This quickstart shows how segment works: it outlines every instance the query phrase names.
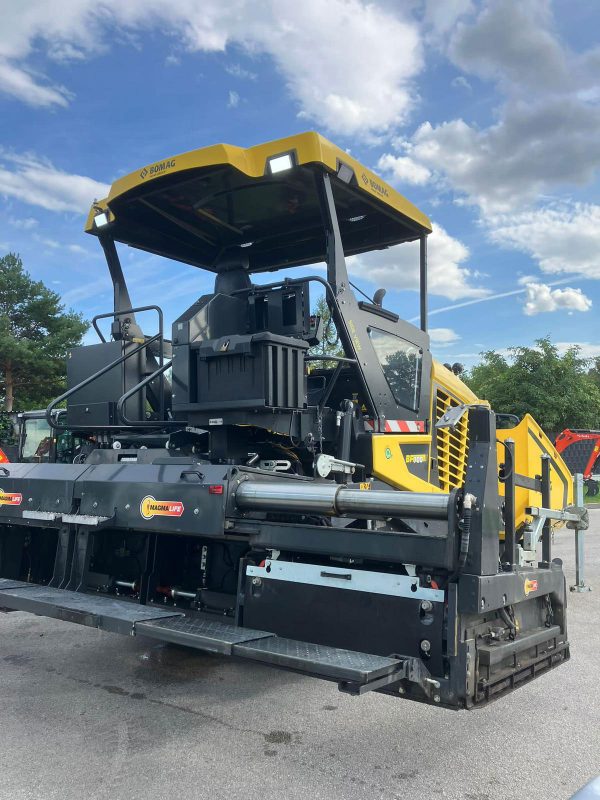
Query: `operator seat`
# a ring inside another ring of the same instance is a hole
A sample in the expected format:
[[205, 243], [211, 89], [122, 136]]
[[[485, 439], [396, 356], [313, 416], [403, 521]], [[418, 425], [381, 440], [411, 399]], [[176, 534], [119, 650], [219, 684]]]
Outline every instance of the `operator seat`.
[[216, 273], [214, 294], [232, 295], [236, 292], [250, 289], [252, 285], [248, 272], [249, 266], [249, 259], [247, 254], [241, 247], [235, 247], [227, 250], [220, 256], [215, 265]]
[[173, 328], [173, 341], [183, 343], [205, 342], [229, 336], [246, 334], [248, 317], [247, 298], [244, 290], [250, 290], [252, 286], [248, 271], [249, 263], [247, 254], [240, 248], [230, 248], [218, 259], [215, 265], [216, 271], [214, 293], [202, 296], [175, 321]]

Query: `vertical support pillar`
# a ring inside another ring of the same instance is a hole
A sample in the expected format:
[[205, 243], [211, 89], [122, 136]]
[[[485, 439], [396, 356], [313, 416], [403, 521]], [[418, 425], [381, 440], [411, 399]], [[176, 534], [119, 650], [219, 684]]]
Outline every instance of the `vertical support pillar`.
[[51, 580], [49, 586], [56, 588], [63, 589], [67, 583], [71, 574], [74, 546], [75, 538], [75, 534], [70, 526], [63, 526], [58, 532], [57, 547], [53, 575]]
[[512, 569], [517, 562], [517, 547], [515, 523], [515, 441], [509, 438], [504, 441], [505, 456], [504, 473], [505, 477], [504, 482], [505, 495], [504, 508], [504, 529], [505, 533], [504, 552], [502, 560], [503, 564], [507, 570]]
[[[132, 307], [131, 301], [114, 240], [111, 236], [104, 234], [99, 237], [100, 243], [104, 251], [109, 271], [113, 284], [114, 309], [115, 315], [119, 312]], [[129, 316], [135, 321], [134, 315]]]
[[[545, 508], [550, 508], [551, 504], [550, 462], [550, 456], [547, 454], [543, 454], [541, 460], [542, 506]], [[549, 566], [552, 560], [551, 549], [551, 522], [547, 519], [544, 523], [542, 531], [542, 565]]]
[[152, 533], [147, 535], [143, 558], [143, 571], [140, 577], [139, 596], [139, 602], [142, 604], [147, 604], [153, 601], [155, 594], [155, 590], [157, 583], [157, 577], [155, 568], [156, 560], [157, 535]]
[[330, 175], [326, 173], [320, 178], [316, 178], [321, 207], [321, 212], [326, 232], [327, 274], [327, 279], [337, 296], [347, 290], [349, 282], [343, 247], [331, 181]]
[[425, 234], [420, 237], [420, 326], [422, 331], [427, 332], [428, 326], [428, 294], [427, 271], [427, 238]]
[[[585, 581], [585, 531], [576, 527], [575, 532], [575, 549], [576, 571], [576, 581], [574, 585], [570, 587], [570, 591], [580, 592], [591, 591], [590, 587], [586, 586]], [[579, 507], [584, 507], [584, 483], [582, 474], [576, 474], [574, 478], [574, 487], [575, 505]]]
[[89, 567], [92, 549], [93, 539], [93, 534], [89, 531], [80, 526], [76, 526], [76, 530], [71, 572], [69, 583], [64, 588], [76, 591], [81, 591], [85, 589], [85, 583]]
[[478, 406], [469, 408], [469, 427], [470, 441], [466, 477], [464, 490], [477, 498], [475, 510], [472, 516], [468, 557], [463, 571], [467, 574], [483, 576], [497, 574], [500, 551], [500, 546], [498, 534], [501, 524], [498, 494], [498, 472], [496, 450], [496, 432], [495, 415], [488, 407]]

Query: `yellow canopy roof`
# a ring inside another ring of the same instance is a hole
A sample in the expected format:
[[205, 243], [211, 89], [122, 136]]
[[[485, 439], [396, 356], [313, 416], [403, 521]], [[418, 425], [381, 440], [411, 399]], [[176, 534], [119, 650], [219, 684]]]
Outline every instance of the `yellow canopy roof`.
[[431, 230], [430, 220], [410, 202], [358, 161], [317, 133], [307, 132], [245, 149], [230, 145], [220, 144], [196, 150], [145, 166], [114, 182], [107, 198], [94, 204], [87, 219], [86, 231], [97, 235], [108, 229], [97, 226], [96, 215], [107, 211], [110, 232], [114, 239], [137, 248], [212, 270], [222, 253], [233, 246], [246, 247], [252, 272], [322, 261], [325, 256], [325, 231], [321, 214], [317, 179], [325, 171], [330, 174], [345, 253], [351, 255], [415, 239]]

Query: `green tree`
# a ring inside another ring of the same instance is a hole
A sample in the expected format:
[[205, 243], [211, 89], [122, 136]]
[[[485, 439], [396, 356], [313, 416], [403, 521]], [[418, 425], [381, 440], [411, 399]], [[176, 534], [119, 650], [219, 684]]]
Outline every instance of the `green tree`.
[[[312, 312], [312, 316], [320, 316], [323, 322], [323, 337], [320, 343], [310, 348], [310, 355], [317, 356], [344, 356], [344, 351], [339, 339], [335, 324], [324, 296], [320, 296]], [[331, 361], [317, 362], [318, 368], [335, 366], [335, 362]]]
[[592, 365], [587, 374], [600, 389], [600, 357], [595, 357], [592, 361]]
[[45, 404], [64, 389], [67, 351], [81, 342], [88, 325], [80, 315], [65, 309], [58, 294], [48, 289], [42, 282], [34, 281], [24, 268], [20, 257], [12, 252], [0, 258], [0, 393], [5, 411], [22, 410]]
[[580, 428], [597, 428], [600, 424], [600, 387], [588, 372], [588, 361], [580, 356], [580, 348], [572, 346], [562, 355], [548, 337], [536, 341], [536, 347], [509, 347], [509, 359], [494, 351], [482, 353], [482, 362], [474, 367], [463, 379], [480, 398], [488, 400], [495, 411], [522, 416], [529, 412], [547, 432], [557, 433], [567, 427]]

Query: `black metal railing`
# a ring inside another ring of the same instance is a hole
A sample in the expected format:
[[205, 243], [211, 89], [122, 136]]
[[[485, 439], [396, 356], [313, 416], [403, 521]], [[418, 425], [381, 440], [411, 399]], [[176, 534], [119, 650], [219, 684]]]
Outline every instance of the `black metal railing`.
[[[99, 430], [121, 430], [125, 428], [160, 428], [181, 425], [180, 421], [165, 419], [165, 398], [164, 373], [170, 368], [172, 361], [164, 362], [164, 316], [161, 308], [156, 305], [149, 305], [96, 315], [92, 320], [92, 324], [103, 344], [108, 342], [97, 324], [99, 320], [118, 317], [148, 311], [156, 311], [158, 318], [158, 333], [150, 337], [146, 337], [135, 347], [114, 360], [66, 391], [50, 403], [45, 412], [46, 419], [51, 428], [61, 431], [72, 430], [89, 430], [88, 426], [66, 426], [59, 424], [58, 420], [61, 414], [56, 415], [56, 408], [82, 389], [88, 386], [130, 358], [151, 347], [154, 343], [158, 343], [158, 369], [144, 379], [117, 400], [117, 414], [118, 424], [93, 426]], [[159, 377], [158, 420], [131, 420], [125, 414], [124, 407], [127, 400]]]

